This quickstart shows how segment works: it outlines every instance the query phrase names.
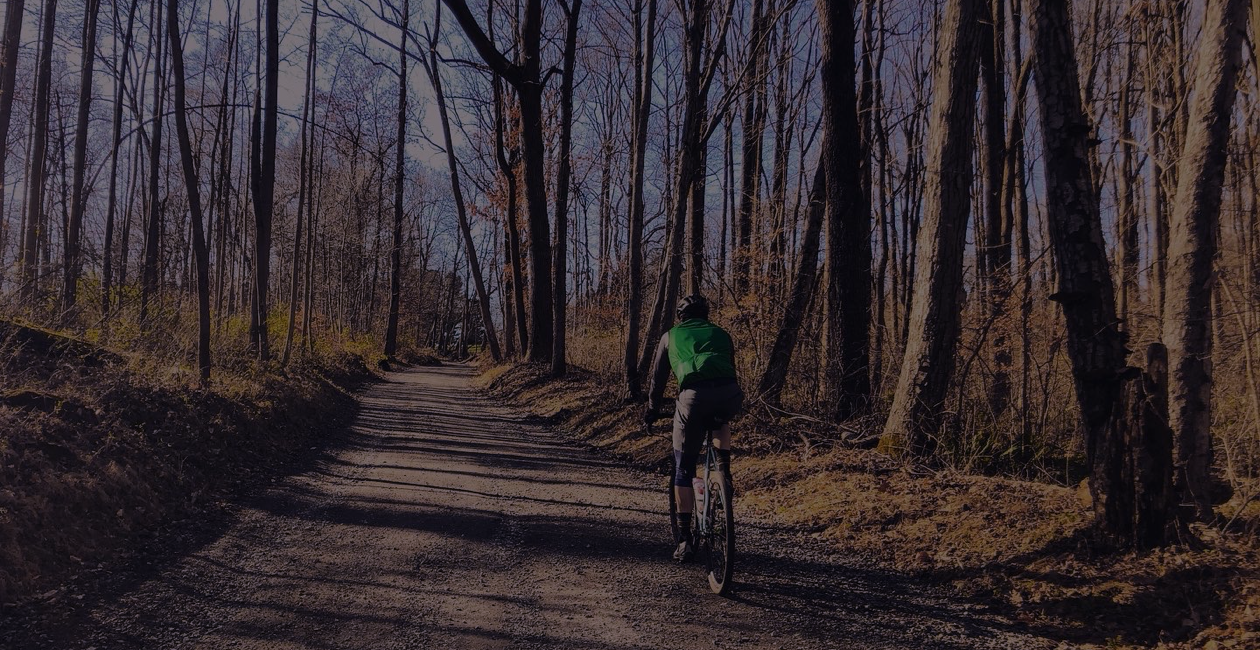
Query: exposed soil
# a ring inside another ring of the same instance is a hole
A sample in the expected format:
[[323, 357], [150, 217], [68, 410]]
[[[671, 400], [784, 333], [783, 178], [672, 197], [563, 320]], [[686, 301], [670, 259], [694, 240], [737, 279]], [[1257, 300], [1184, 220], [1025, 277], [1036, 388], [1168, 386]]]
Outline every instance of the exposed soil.
[[234, 509], [228, 519], [203, 526], [83, 592], [71, 589], [48, 603], [0, 610], [0, 647], [25, 648], [578, 648], [608, 650], [675, 648], [1052, 648], [1056, 642], [910, 575], [839, 557], [824, 542], [772, 524], [766, 516], [738, 506], [739, 556], [734, 594], [729, 600], [710, 594], [699, 567], [670, 562], [662, 477], [599, 456], [472, 388], [469, 367], [448, 366], [395, 372], [362, 394], [360, 414], [339, 445], [313, 470], [284, 480]]

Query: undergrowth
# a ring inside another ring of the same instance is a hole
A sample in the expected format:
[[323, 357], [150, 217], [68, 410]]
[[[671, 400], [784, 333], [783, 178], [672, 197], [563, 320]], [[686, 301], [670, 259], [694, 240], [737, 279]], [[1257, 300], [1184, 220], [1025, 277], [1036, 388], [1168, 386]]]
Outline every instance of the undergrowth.
[[[1215, 641], [1223, 647], [1258, 647], [1260, 638], [1260, 552], [1242, 516], [1230, 527], [1194, 525], [1178, 546], [1145, 554], [1106, 552], [1090, 536], [1090, 499], [1084, 485], [1065, 485], [974, 473], [953, 466], [919, 467], [851, 444], [844, 433], [805, 418], [771, 419], [747, 415], [735, 423], [732, 472], [739, 494], [740, 515], [822, 542], [851, 560], [918, 575], [952, 589], [961, 597], [1002, 613], [1034, 633], [1073, 645], [1198, 648]], [[643, 469], [666, 471], [669, 443], [664, 423], [648, 431], [640, 425], [641, 404], [625, 400], [616, 383], [579, 368], [563, 379], [550, 379], [544, 366], [484, 366], [481, 380], [493, 393], [555, 424], [577, 441]], [[1222, 508], [1223, 521], [1240, 508], [1235, 503]]]

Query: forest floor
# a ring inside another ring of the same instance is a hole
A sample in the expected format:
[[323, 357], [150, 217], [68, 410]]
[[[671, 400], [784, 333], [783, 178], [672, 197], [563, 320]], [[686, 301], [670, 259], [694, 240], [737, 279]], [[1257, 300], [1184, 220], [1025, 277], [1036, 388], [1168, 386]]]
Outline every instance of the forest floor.
[[[1260, 551], [1255, 536], [1254, 506], [1231, 527], [1193, 525], [1182, 545], [1144, 554], [1100, 552], [1088, 534], [1090, 496], [1084, 485], [1075, 488], [907, 465], [876, 452], [833, 444], [804, 427], [778, 424], [775, 432], [760, 431], [758, 418], [745, 418], [737, 424], [732, 472], [745, 518], [754, 517], [816, 543], [844, 561], [910, 576], [991, 613], [1019, 623], [1025, 632], [1076, 647], [1260, 648]], [[542, 368], [500, 366], [487, 369], [481, 381], [496, 395], [573, 435], [575, 442], [636, 468], [664, 472], [669, 446], [665, 422], [646, 434], [639, 421], [643, 406], [624, 403], [617, 388], [577, 369], [563, 380], [549, 379]]]
[[[609, 387], [579, 369], [557, 383], [536, 368], [416, 368], [390, 373], [352, 397], [341, 387], [370, 377], [362, 359], [288, 377], [237, 379], [205, 389], [149, 383], [103, 350], [52, 337], [9, 366], [4, 388], [0, 518], [23, 525], [0, 527], [8, 604], [0, 607], [0, 648], [592, 648], [896, 648], [1257, 647], [1257, 552], [1244, 535], [1197, 527], [1193, 544], [1145, 555], [1097, 555], [1086, 536], [1087, 505], [1079, 490], [947, 471], [913, 469], [872, 452], [811, 443], [769, 452], [755, 431], [738, 430], [735, 466], [740, 553], [733, 598], [712, 597], [699, 568], [671, 562], [662, 491], [667, 441], [663, 425], [646, 435], [638, 424], [639, 407], [623, 404]], [[146, 466], [129, 466], [139, 454], [153, 456]]]
[[53, 598], [0, 611], [0, 646], [19, 648], [564, 648], [599, 650], [658, 648], [1055, 648], [1060, 640], [921, 578], [832, 552], [830, 546], [751, 507], [739, 507], [739, 564], [732, 598], [713, 597], [698, 567], [672, 562], [660, 476], [595, 452], [473, 385], [476, 370], [465, 365], [394, 372], [359, 393], [359, 410], [352, 425], [305, 469], [247, 498], [221, 518], [170, 540], [167, 546], [82, 590], [74, 587]]

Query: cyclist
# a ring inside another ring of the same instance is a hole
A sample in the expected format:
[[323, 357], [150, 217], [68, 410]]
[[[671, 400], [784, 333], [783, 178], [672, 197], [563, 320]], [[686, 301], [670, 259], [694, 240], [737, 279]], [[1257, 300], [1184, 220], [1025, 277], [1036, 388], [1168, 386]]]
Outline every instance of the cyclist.
[[676, 529], [680, 531], [674, 556], [677, 561], [688, 561], [694, 553], [694, 542], [691, 537], [691, 519], [695, 501], [692, 485], [700, 450], [708, 431], [714, 430], [714, 447], [718, 461], [718, 471], [725, 475], [730, 486], [730, 421], [741, 409], [744, 397], [737, 380], [732, 339], [726, 331], [709, 321], [709, 303], [702, 295], [684, 297], [677, 305], [678, 324], [662, 336], [656, 349], [649, 388], [649, 404], [643, 420], [649, 425], [659, 418], [660, 404], [671, 369], [678, 383], [679, 389], [673, 423], [673, 448], [675, 471], [673, 482], [677, 502]]

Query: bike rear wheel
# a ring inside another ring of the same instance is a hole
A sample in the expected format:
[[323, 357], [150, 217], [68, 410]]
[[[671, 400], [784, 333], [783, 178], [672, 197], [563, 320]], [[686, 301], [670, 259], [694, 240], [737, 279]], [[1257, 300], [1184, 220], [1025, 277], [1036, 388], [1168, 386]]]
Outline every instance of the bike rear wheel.
[[729, 589], [732, 581], [735, 551], [735, 538], [733, 508], [727, 477], [717, 472], [711, 472], [708, 487], [712, 502], [706, 514], [708, 521], [708, 531], [704, 541], [705, 560], [710, 588], [715, 594], [724, 595]]
[[677, 523], [677, 502], [674, 484], [673, 483], [673, 475], [671, 474], [666, 481], [666, 491], [668, 495], [669, 513], [669, 522], [671, 534], [671, 543], [675, 543], [681, 538], [681, 532]]

